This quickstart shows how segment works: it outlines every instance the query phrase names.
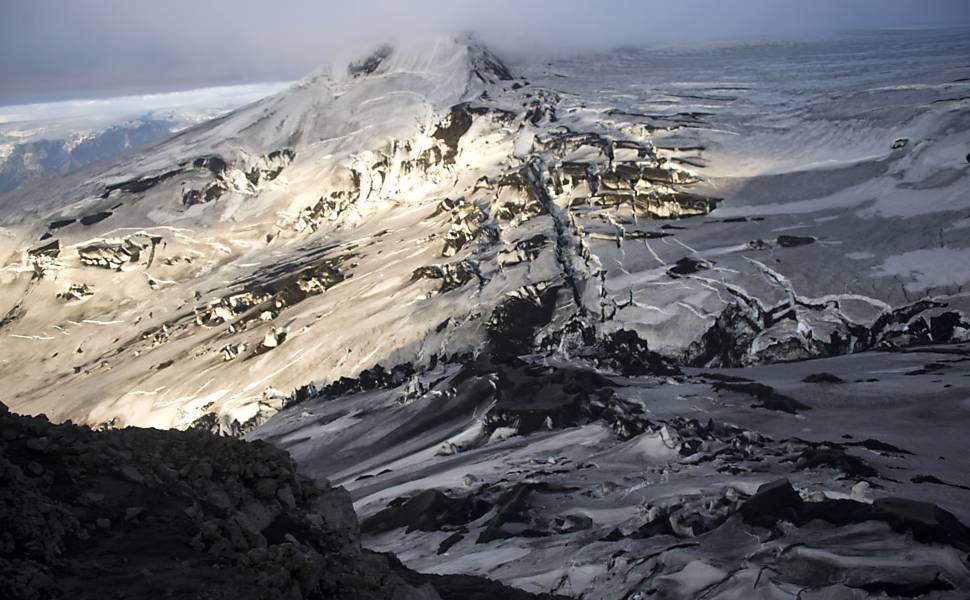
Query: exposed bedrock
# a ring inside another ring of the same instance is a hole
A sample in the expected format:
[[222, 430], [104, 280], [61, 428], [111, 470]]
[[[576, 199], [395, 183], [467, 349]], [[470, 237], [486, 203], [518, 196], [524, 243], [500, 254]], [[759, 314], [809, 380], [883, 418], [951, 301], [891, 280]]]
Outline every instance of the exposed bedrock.
[[360, 77], [373, 74], [378, 71], [381, 65], [394, 51], [392, 47], [386, 44], [380, 46], [370, 54], [355, 61], [351, 62], [348, 66], [348, 74], [354, 77]]
[[292, 149], [284, 148], [256, 157], [244, 156], [231, 163], [219, 156], [208, 156], [198, 158], [192, 161], [191, 168], [185, 167], [179, 173], [184, 176], [181, 189], [181, 200], [185, 207], [217, 201], [225, 194], [233, 192], [256, 193], [261, 185], [274, 181], [293, 160], [296, 155]]
[[536, 348], [536, 334], [550, 322], [563, 290], [562, 286], [530, 286], [516, 291], [495, 308], [487, 324], [486, 334], [489, 347], [496, 354], [506, 356], [514, 356], [533, 352]]
[[604, 336], [588, 348], [579, 350], [576, 354], [577, 358], [588, 360], [598, 368], [625, 376], [641, 376], [645, 375], [662, 376], [680, 375], [681, 371], [675, 362], [651, 350], [646, 342], [635, 331], [620, 329]]
[[424, 266], [417, 269], [412, 273], [411, 280], [429, 279], [442, 281], [438, 292], [444, 293], [455, 290], [460, 288], [473, 279], [477, 279], [482, 284], [486, 283], [476, 263], [468, 260], [463, 260], [458, 262], [449, 264]]
[[314, 256], [297, 264], [275, 266], [264, 271], [255, 273], [250, 277], [240, 282], [240, 289], [234, 293], [215, 299], [196, 309], [196, 323], [200, 325], [211, 325], [229, 323], [233, 331], [246, 329], [253, 323], [274, 318], [285, 310], [298, 304], [313, 296], [319, 295], [341, 282], [348, 276], [345, 272], [346, 264], [354, 258], [353, 254]]
[[148, 260], [149, 264], [154, 254], [155, 248], [163, 239], [159, 236], [130, 236], [120, 239], [111, 239], [99, 241], [78, 248], [78, 258], [83, 265], [115, 270], [119, 270], [127, 263], [138, 263], [142, 258], [142, 254], [147, 251], [149, 255]]
[[58, 297], [66, 302], [79, 301], [91, 296], [95, 294], [93, 290], [88, 284], [70, 284], [64, 291], [58, 294]]
[[548, 237], [544, 234], [537, 234], [529, 238], [516, 242], [513, 247], [501, 250], [497, 256], [497, 260], [500, 267], [509, 267], [533, 261], [541, 254], [542, 248], [549, 242]]
[[458, 145], [461, 138], [471, 127], [473, 118], [467, 104], [458, 104], [453, 107], [445, 120], [441, 123], [433, 134], [433, 137], [443, 142], [446, 148], [443, 158], [445, 164], [454, 164], [454, 160], [458, 150]]

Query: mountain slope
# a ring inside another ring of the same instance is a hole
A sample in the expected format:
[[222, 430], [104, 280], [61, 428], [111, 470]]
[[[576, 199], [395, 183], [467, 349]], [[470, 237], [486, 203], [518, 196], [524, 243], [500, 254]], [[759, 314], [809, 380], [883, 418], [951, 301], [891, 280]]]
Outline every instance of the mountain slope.
[[[9, 316], [4, 325], [11, 342], [26, 349], [4, 365], [11, 372], [40, 369], [38, 380], [20, 382], [11, 402], [61, 418], [184, 427], [209, 411], [242, 423], [278, 400], [274, 389], [291, 390], [313, 379], [354, 375], [378, 362], [405, 362], [470, 351], [496, 330], [476, 314], [507, 301], [562, 303], [581, 329], [588, 330], [602, 309], [594, 275], [599, 271], [576, 222], [551, 198], [546, 185], [570, 189], [557, 202], [581, 199], [600, 184], [599, 168], [605, 168], [603, 203], [637, 200], [635, 211], [704, 214], [714, 202], [679, 190], [682, 171], [668, 169], [650, 147], [618, 131], [617, 141], [602, 133], [563, 133], [546, 92], [528, 92], [485, 48], [454, 40], [440, 40], [397, 51], [382, 51], [355, 64], [314, 75], [291, 90], [184, 133], [133, 160], [86, 179], [41, 220], [9, 208], [11, 260], [7, 265]], [[173, 378], [164, 369], [191, 356], [193, 367]], [[115, 401], [92, 405], [88, 399], [106, 389], [116, 390]], [[52, 206], [52, 199], [23, 195], [16, 202]], [[40, 347], [47, 356], [39, 366], [30, 354]], [[478, 307], [470, 313], [464, 305], [470, 293]], [[57, 361], [47, 351], [64, 344]], [[613, 168], [614, 150], [627, 155]], [[517, 346], [532, 345], [527, 334]], [[462, 297], [445, 293], [460, 287]]]

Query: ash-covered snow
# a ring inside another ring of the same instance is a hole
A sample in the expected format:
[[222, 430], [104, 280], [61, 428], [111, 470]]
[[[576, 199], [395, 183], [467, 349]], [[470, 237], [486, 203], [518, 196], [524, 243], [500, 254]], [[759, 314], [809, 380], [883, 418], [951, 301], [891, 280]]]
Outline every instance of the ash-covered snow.
[[852, 34], [823, 42], [659, 51], [632, 50], [514, 65], [511, 69], [467, 37], [393, 43], [365, 56], [338, 60], [281, 93], [189, 130], [130, 159], [0, 197], [2, 379], [11, 409], [104, 426], [194, 427], [264, 439], [289, 450], [304, 471], [345, 484], [353, 494], [368, 543], [425, 572], [485, 574], [523, 589], [590, 598], [856, 598], [882, 594], [962, 597], [969, 591], [966, 468], [968, 296], [962, 258], [967, 251], [970, 44], [965, 30]]

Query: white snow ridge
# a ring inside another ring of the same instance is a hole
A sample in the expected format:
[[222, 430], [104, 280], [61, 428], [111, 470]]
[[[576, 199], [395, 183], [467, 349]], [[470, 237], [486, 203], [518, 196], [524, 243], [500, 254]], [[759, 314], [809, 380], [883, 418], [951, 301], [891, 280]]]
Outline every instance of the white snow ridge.
[[191, 428], [267, 441], [290, 452], [304, 473], [343, 484], [353, 496], [365, 543], [424, 573], [484, 575], [525, 591], [578, 598], [769, 598], [966, 597], [970, 589], [970, 493], [965, 426], [970, 415], [970, 272], [962, 262], [970, 252], [970, 38], [965, 30], [852, 34], [823, 42], [697, 50], [629, 50], [508, 65], [469, 35], [397, 42], [321, 69], [287, 90], [187, 130], [132, 156], [0, 195], [0, 378], [11, 410], [100, 427]]

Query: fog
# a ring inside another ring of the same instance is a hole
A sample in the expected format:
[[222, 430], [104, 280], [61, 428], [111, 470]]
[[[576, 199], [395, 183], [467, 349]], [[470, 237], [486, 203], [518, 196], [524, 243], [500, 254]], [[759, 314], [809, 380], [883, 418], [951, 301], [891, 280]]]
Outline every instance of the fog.
[[839, 30], [970, 26], [970, 2], [964, 0], [627, 0], [490, 1], [430, 0], [415, 1], [367, 0], [345, 3], [304, 0], [0, 0], [0, 104], [57, 99], [155, 92], [225, 84], [297, 79], [323, 62], [338, 48], [362, 47], [393, 36], [472, 30], [503, 52], [513, 55], [524, 52], [582, 52], [622, 45], [687, 44], [755, 36], [773, 38], [827, 34]]

